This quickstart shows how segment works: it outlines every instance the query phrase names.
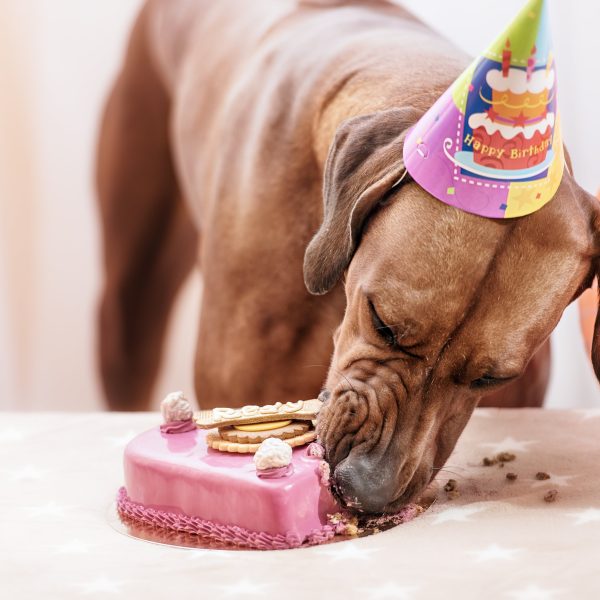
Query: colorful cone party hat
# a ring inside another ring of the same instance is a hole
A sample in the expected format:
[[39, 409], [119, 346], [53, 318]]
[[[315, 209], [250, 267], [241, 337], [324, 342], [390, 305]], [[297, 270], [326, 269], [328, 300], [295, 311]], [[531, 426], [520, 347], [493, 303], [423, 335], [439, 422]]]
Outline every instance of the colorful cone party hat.
[[476, 59], [409, 132], [404, 145], [404, 161], [409, 174], [420, 185], [439, 200], [468, 212], [492, 218], [516, 217], [534, 212], [551, 200], [561, 181], [564, 165], [564, 158], [558, 110], [556, 73], [551, 48], [547, 2], [543, 0], [530, 0], [507, 29], [480, 57]]

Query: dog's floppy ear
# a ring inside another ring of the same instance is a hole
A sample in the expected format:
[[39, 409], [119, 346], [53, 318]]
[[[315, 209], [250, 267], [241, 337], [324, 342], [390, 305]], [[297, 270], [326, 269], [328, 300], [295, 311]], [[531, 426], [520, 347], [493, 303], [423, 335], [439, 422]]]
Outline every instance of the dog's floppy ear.
[[341, 124], [337, 131], [326, 161], [323, 186], [324, 212], [322, 225], [308, 246], [304, 258], [304, 278], [307, 289], [313, 294], [325, 294], [336, 284], [349, 264], [356, 249], [364, 223], [373, 209], [404, 176], [403, 145], [406, 130], [419, 119], [420, 113], [412, 108], [392, 109], [350, 119]]

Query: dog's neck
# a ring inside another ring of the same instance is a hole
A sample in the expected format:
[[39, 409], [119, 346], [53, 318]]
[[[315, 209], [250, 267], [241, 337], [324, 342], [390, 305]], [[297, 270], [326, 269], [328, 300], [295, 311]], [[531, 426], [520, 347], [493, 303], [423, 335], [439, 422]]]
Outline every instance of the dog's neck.
[[[395, 62], [391, 56], [387, 61], [391, 68], [382, 70], [379, 66], [355, 72], [341, 71], [336, 78], [332, 80], [322, 96], [313, 127], [314, 152], [321, 168], [325, 162], [336, 131], [342, 122], [353, 117], [364, 115], [393, 108], [414, 107], [422, 114], [436, 101], [453, 82], [467, 63], [457, 50], [455, 55], [450, 57], [446, 54], [430, 55], [423, 58], [417, 63], [408, 64], [407, 60]], [[393, 69], [399, 63], [401, 68]]]

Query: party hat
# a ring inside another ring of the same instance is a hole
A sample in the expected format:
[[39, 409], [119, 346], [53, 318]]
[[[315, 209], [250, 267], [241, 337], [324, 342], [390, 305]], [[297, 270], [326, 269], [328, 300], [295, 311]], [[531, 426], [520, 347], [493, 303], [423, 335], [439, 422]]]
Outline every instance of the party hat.
[[404, 162], [409, 174], [420, 185], [439, 200], [468, 212], [492, 218], [517, 217], [534, 212], [551, 200], [561, 181], [564, 165], [564, 158], [557, 102], [557, 83], [550, 38], [547, 2], [543, 0], [529, 0], [513, 22], [482, 55], [473, 62], [409, 132], [404, 144]]

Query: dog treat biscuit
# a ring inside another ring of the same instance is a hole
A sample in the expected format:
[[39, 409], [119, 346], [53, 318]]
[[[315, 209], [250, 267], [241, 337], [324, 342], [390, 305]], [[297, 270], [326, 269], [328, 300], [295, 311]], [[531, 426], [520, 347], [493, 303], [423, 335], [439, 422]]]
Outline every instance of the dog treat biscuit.
[[[238, 453], [255, 453], [260, 446], [260, 443], [244, 443], [234, 442], [223, 439], [218, 432], [209, 432], [206, 436], [206, 442], [209, 447], [223, 452]], [[292, 447], [301, 446], [310, 443], [316, 439], [316, 430], [311, 430], [296, 436], [284, 439], [283, 441]]]
[[[306, 432], [310, 426], [310, 422], [302, 421], [288, 421], [282, 426], [275, 428], [256, 429], [249, 431], [244, 429], [240, 430], [235, 427], [219, 428], [219, 434], [220, 438], [227, 441], [248, 444], [259, 444], [266, 439], [271, 438], [277, 438], [283, 440], [297, 436]], [[272, 425], [269, 423], [263, 425]]]
[[311, 421], [315, 419], [322, 405], [321, 401], [317, 399], [283, 403], [279, 402], [272, 405], [259, 406], [250, 405], [235, 409], [229, 408], [215, 408], [211, 410], [202, 410], [195, 413], [194, 419], [198, 427], [202, 429], [259, 423], [287, 420], [302, 420]]
[[265, 423], [258, 423], [242, 425], [237, 425], [233, 426], [236, 430], [248, 432], [258, 432], [277, 429], [289, 425], [293, 420], [286, 420], [284, 421], [276, 421]]

